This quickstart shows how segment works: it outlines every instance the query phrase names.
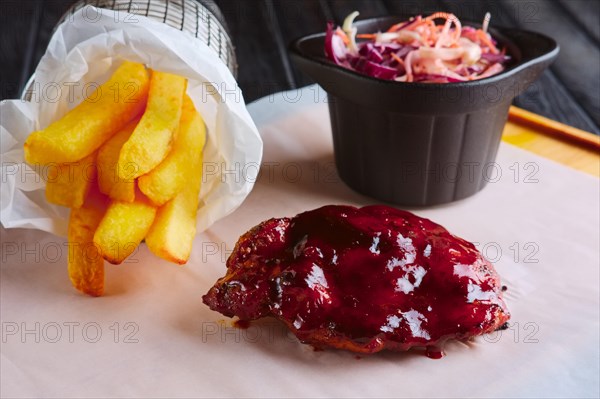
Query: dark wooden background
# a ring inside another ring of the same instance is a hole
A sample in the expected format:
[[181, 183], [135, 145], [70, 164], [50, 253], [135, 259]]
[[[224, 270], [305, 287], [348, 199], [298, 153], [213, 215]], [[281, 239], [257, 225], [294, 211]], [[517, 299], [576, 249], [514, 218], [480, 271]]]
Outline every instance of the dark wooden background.
[[[555, 38], [561, 46], [560, 57], [535, 85], [515, 100], [515, 105], [600, 135], [600, 0], [499, 0], [310, 0], [217, 0], [231, 30], [240, 67], [238, 81], [248, 102], [277, 91], [304, 86], [312, 82], [294, 67], [286, 51], [289, 42], [299, 36], [324, 30], [327, 20], [332, 19], [339, 23], [353, 10], [361, 11], [361, 18], [399, 13], [406, 14], [426, 14], [440, 10], [454, 12], [460, 19], [481, 21], [486, 11], [492, 12], [492, 25], [519, 27], [544, 33]], [[68, 0], [0, 0], [0, 99], [17, 98], [45, 50], [53, 28], [60, 17], [73, 2]]]

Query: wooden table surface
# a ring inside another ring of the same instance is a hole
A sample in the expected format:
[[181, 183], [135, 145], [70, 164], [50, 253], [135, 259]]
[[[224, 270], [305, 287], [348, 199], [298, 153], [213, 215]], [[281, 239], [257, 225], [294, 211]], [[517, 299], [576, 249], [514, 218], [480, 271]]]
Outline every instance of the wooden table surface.
[[[600, 13], [600, 1], [594, 0], [503, 0], [499, 1], [481, 0], [233, 0], [217, 0], [231, 31], [240, 67], [238, 80], [247, 103], [274, 92], [308, 85], [313, 82], [295, 68], [286, 50], [288, 43], [299, 36], [324, 30], [327, 19], [340, 23], [347, 14], [354, 10], [361, 11], [361, 18], [399, 13], [406, 14], [429, 13], [440, 10], [451, 11], [463, 19], [480, 21], [487, 10], [492, 13], [492, 25], [518, 27], [541, 32], [551, 36], [559, 42], [561, 49], [559, 58], [536, 83], [514, 101], [517, 106], [590, 132], [600, 135]], [[1, 0], [0, 5], [0, 99], [17, 98], [45, 50], [53, 28], [61, 16], [73, 2], [68, 0]]]

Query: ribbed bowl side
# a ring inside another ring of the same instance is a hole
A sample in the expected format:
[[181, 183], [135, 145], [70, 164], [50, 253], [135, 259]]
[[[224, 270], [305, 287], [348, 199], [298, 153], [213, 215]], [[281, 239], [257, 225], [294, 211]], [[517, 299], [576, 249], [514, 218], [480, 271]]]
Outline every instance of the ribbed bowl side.
[[498, 169], [495, 160], [510, 103], [503, 103], [480, 111], [449, 116], [429, 115], [414, 115], [392, 112], [385, 112], [355, 104], [349, 101], [330, 95], [329, 103], [336, 164], [341, 178], [351, 187], [357, 191], [380, 200], [401, 205], [423, 206], [445, 203], [471, 196], [483, 188], [488, 181], [494, 181], [497, 177]]

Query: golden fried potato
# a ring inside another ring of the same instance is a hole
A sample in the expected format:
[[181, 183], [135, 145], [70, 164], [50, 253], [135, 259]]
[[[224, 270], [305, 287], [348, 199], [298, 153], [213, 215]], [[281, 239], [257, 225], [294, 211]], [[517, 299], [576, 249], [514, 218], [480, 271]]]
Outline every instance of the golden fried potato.
[[73, 286], [78, 290], [86, 294], [94, 296], [102, 296], [104, 288], [104, 261], [99, 249], [93, 242], [94, 234], [106, 211], [108, 204], [107, 198], [97, 191], [97, 187], [93, 187], [81, 208], [71, 210], [68, 228], [68, 274]]
[[173, 198], [197, 175], [197, 171], [191, 166], [202, 152], [206, 139], [206, 129], [202, 118], [195, 108], [191, 99], [185, 94], [178, 132], [171, 151], [163, 161], [154, 169], [147, 174], [139, 177], [138, 184], [140, 189], [155, 205], [160, 206]]
[[83, 204], [86, 197], [91, 188], [96, 182], [96, 177], [97, 173], [96, 166], [96, 153], [94, 152], [80, 161], [49, 166], [45, 194], [48, 202], [71, 208], [80, 208]]
[[180, 120], [183, 98], [186, 88], [186, 79], [182, 77], [168, 73], [153, 71], [151, 79], [146, 110], [130, 138], [124, 145], [121, 151], [118, 164], [118, 172], [120, 177], [124, 179], [138, 177], [149, 172], [163, 161], [171, 149], [172, 144]]
[[106, 213], [94, 235], [93, 241], [100, 248], [103, 258], [114, 264], [119, 264], [135, 251], [137, 247], [147, 234], [155, 218], [156, 213], [156, 209], [143, 194], [136, 192], [136, 197], [134, 202], [129, 203], [112, 200]]
[[112, 199], [127, 202], [133, 202], [135, 198], [135, 179], [131, 178], [125, 179], [120, 178], [117, 172], [117, 165], [121, 149], [125, 142], [129, 139], [139, 120], [135, 119], [100, 147], [97, 158], [98, 178], [98, 183], [100, 191], [108, 196]]
[[77, 161], [89, 155], [95, 151], [107, 140], [127, 123], [142, 112], [145, 106], [149, 87], [149, 73], [142, 64], [130, 62], [124, 62], [114, 73], [108, 81], [96, 89], [89, 97], [59, 120], [51, 124], [43, 130], [33, 132], [24, 143], [25, 160], [30, 164], [64, 163]]
[[184, 189], [171, 200], [159, 208], [154, 222], [146, 238], [146, 243], [151, 252], [164, 259], [179, 264], [185, 264], [189, 258], [196, 231], [196, 218], [199, 202], [199, 194], [201, 185], [202, 165], [202, 152], [200, 151], [196, 156], [195, 162], [190, 162], [190, 169], [194, 171]]

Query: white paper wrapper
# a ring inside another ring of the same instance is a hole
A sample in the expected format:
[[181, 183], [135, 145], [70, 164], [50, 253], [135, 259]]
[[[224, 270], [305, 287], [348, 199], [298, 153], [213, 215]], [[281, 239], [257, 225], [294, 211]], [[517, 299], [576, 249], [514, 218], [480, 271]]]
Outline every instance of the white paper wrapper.
[[147, 18], [103, 9], [90, 10], [86, 6], [58, 28], [36, 70], [31, 101], [9, 100], [0, 103], [1, 124], [0, 129], [2, 187], [1, 194], [0, 221], [5, 228], [21, 227], [38, 229], [64, 236], [66, 232], [68, 209], [48, 204], [44, 192], [43, 168], [32, 169], [24, 163], [23, 145], [29, 133], [47, 126], [76, 105], [99, 84], [105, 82], [114, 70], [125, 60], [140, 62], [153, 69], [177, 74], [188, 78], [187, 92], [204, 119], [208, 130], [208, 137], [204, 155], [205, 166], [197, 224], [198, 230], [202, 231], [238, 207], [251, 190], [257, 175], [262, 156], [262, 142], [255, 125], [248, 113], [240, 90], [232, 74], [213, 51], [193, 36]]

